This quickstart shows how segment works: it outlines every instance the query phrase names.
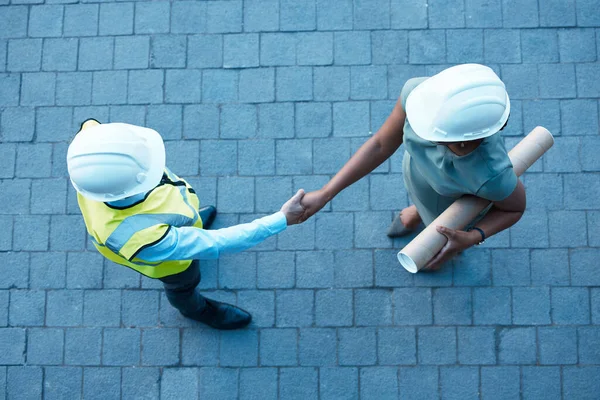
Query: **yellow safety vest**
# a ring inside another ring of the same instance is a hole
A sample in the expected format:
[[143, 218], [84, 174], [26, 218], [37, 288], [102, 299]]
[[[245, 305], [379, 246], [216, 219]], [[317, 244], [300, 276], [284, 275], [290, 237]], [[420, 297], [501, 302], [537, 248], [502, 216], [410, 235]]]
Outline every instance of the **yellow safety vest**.
[[88, 199], [78, 193], [78, 203], [84, 218], [88, 233], [98, 251], [111, 261], [131, 268], [151, 278], [159, 278], [179, 273], [188, 268], [192, 260], [149, 262], [136, 258], [140, 251], [161, 241], [172, 227], [192, 226], [202, 228], [202, 221], [198, 213], [199, 200], [193, 188], [184, 180], [166, 169], [161, 181], [154, 189], [147, 193], [144, 199], [127, 207], [119, 207], [111, 206], [106, 203]]

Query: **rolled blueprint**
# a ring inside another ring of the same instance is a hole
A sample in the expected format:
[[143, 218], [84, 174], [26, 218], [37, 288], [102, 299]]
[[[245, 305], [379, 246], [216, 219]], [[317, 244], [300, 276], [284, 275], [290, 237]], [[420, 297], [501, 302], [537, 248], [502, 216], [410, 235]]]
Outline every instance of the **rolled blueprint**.
[[[457, 230], [461, 230], [477, 217], [484, 209], [490, 205], [490, 201], [470, 195], [465, 195], [458, 199], [439, 216], [397, 254], [398, 260], [407, 271], [415, 273], [424, 267], [443, 247], [447, 243], [447, 238], [435, 229], [439, 225]], [[510, 159], [513, 165], [513, 169], [517, 176], [521, 175], [543, 155], [554, 143], [553, 135], [546, 129], [538, 125], [508, 153]]]

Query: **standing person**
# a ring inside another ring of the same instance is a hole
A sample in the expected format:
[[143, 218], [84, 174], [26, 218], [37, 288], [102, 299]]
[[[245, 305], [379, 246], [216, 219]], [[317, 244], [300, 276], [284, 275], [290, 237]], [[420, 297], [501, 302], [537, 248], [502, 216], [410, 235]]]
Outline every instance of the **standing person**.
[[432, 77], [413, 78], [407, 81], [392, 112], [378, 132], [371, 137], [330, 181], [319, 190], [306, 194], [302, 201], [305, 211], [302, 220], [309, 218], [340, 192], [369, 173], [386, 160], [404, 143], [403, 176], [406, 188], [413, 205], [402, 210], [387, 231], [390, 237], [402, 236], [416, 229], [422, 222], [428, 225], [458, 198], [463, 195], [473, 195], [492, 201], [492, 206], [481, 220], [475, 221], [472, 229], [461, 231], [440, 226], [436, 229], [449, 239], [443, 249], [426, 265], [425, 269], [436, 269], [458, 253], [515, 224], [522, 216], [526, 206], [526, 198], [524, 186], [515, 174], [502, 138], [498, 133], [506, 126], [510, 112], [510, 101], [503, 82], [489, 67], [476, 64], [464, 64], [449, 68]]
[[70, 179], [77, 192], [77, 198], [89, 236], [100, 253], [110, 260], [133, 269], [142, 274], [163, 281], [168, 301], [185, 316], [218, 329], [238, 329], [250, 323], [251, 315], [238, 307], [206, 298], [201, 295], [197, 287], [201, 278], [198, 260], [218, 258], [222, 254], [245, 250], [286, 229], [287, 225], [298, 223], [303, 210], [299, 203], [305, 192], [300, 190], [276, 213], [256, 220], [250, 223], [217, 230], [208, 230], [216, 214], [216, 210], [212, 205], [198, 210], [199, 200], [195, 191], [188, 183], [166, 168], [164, 142], [155, 130], [122, 123], [101, 124], [94, 120], [87, 120], [68, 148], [67, 161]]

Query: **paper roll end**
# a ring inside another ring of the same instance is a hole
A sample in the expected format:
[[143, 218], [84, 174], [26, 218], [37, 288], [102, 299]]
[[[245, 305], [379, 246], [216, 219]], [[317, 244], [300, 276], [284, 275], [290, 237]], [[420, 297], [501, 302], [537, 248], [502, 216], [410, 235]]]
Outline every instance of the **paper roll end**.
[[400, 251], [397, 255], [398, 260], [403, 267], [409, 272], [414, 274], [418, 272], [418, 268], [416, 264], [412, 258]]

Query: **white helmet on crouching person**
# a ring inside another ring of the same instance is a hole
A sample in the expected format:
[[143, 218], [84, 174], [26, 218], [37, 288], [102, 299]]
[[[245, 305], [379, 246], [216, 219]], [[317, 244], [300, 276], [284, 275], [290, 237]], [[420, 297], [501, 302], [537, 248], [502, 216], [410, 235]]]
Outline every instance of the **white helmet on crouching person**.
[[81, 130], [76, 136], [68, 148], [67, 157], [68, 170], [72, 184], [79, 194], [92, 200], [105, 202], [118, 200], [151, 190], [160, 183], [165, 167], [165, 147], [161, 137], [155, 130], [122, 123], [111, 123], [109, 124], [100, 124]]
[[405, 107], [408, 121], [416, 134], [423, 139], [436, 142], [462, 142], [480, 139], [493, 135], [503, 128], [510, 114], [510, 102], [504, 84], [491, 68], [478, 64], [463, 64], [449, 68], [426, 80], [415, 88], [407, 98]]

